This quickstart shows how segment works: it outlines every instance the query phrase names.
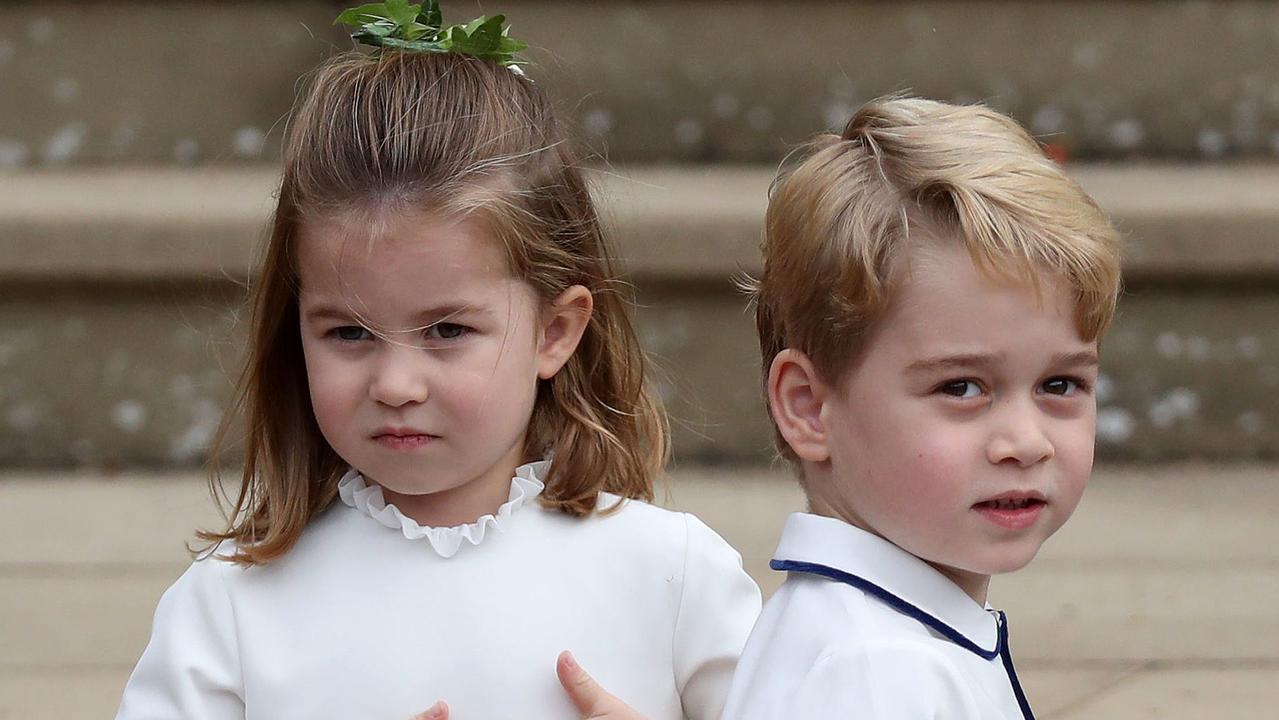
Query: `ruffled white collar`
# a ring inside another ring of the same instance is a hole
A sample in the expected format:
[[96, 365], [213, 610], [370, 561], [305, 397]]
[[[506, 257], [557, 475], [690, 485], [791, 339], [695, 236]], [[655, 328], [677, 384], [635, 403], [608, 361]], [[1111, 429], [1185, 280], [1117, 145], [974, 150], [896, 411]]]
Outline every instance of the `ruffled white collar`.
[[539, 495], [545, 488], [544, 482], [537, 477], [549, 466], [549, 461], [539, 461], [518, 466], [512, 479], [508, 500], [499, 507], [496, 513], [484, 515], [473, 522], [450, 527], [429, 527], [420, 525], [413, 519], [403, 514], [395, 505], [386, 503], [380, 486], [367, 484], [360, 472], [352, 468], [338, 482], [339, 497], [343, 503], [367, 515], [387, 527], [401, 530], [405, 538], [412, 540], [426, 539], [434, 551], [444, 558], [449, 558], [456, 554], [464, 540], [475, 546], [482, 542], [488, 530], [504, 531], [504, 525], [509, 524], [511, 515]]

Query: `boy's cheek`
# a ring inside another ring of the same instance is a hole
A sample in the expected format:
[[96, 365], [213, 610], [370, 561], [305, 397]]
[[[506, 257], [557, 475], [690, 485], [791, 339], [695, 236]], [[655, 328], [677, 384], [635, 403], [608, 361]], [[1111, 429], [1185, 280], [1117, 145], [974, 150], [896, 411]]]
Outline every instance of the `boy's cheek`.
[[917, 508], [926, 507], [928, 512], [950, 513], [958, 505], [968, 506], [972, 489], [985, 469], [983, 457], [969, 433], [941, 429], [933, 429], [931, 442], [908, 449], [912, 460], [902, 473], [902, 478], [909, 486], [902, 495], [910, 498], [910, 502]]
[[1056, 442], [1056, 459], [1066, 473], [1070, 474], [1074, 482], [1081, 485], [1086, 482], [1093, 465], [1095, 449], [1095, 433], [1091, 422], [1081, 422], [1065, 428]]
[[907, 450], [915, 460], [915, 471], [935, 476], [938, 472], [953, 472], [958, 469], [967, 467], [985, 458], [984, 438], [973, 426], [941, 420], [920, 419], [905, 437], [912, 443]]

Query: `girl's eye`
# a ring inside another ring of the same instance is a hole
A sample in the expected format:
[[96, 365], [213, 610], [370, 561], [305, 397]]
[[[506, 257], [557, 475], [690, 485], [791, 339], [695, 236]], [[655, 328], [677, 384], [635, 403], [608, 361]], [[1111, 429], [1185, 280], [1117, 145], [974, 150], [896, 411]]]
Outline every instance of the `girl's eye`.
[[359, 341], [371, 336], [367, 329], [359, 326], [341, 326], [329, 331], [342, 341], [352, 342]]
[[443, 340], [455, 339], [465, 334], [468, 329], [466, 326], [453, 323], [438, 323], [429, 327], [427, 331], [428, 338]]
[[977, 382], [970, 380], [955, 380], [944, 383], [937, 389], [944, 394], [957, 398], [964, 399], [969, 399], [979, 397], [981, 393], [981, 389]]
[[1045, 381], [1042, 386], [1044, 392], [1051, 395], [1068, 396], [1072, 395], [1082, 389], [1082, 383], [1076, 379], [1061, 377], [1057, 377]]

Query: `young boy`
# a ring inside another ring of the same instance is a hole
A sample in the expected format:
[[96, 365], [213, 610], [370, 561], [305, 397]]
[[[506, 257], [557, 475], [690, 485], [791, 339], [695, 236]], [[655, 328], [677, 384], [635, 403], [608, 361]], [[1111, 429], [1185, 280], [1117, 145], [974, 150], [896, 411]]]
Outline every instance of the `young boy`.
[[[902, 98], [872, 102], [858, 111], [842, 133], [813, 140], [802, 162], [776, 182], [766, 217], [764, 271], [754, 290], [768, 404], [781, 452], [797, 468], [811, 511], [790, 516], [771, 567], [790, 573], [755, 625], [735, 673], [723, 720], [1003, 720], [1034, 718], [1014, 672], [1005, 617], [985, 604], [990, 575], [1021, 569], [1074, 511], [1092, 468], [1099, 341], [1112, 318], [1120, 285], [1119, 241], [1114, 229], [1089, 197], [1042, 153], [1036, 142], [1012, 120], [987, 109]], [[557, 670], [581, 717], [638, 720], [640, 716], [595, 684], [566, 654]]]
[[1117, 234], [1089, 197], [1042, 153], [1037, 143], [1012, 120], [987, 109], [899, 98], [873, 102], [856, 113], [841, 136], [819, 136], [801, 163], [776, 182], [765, 221], [764, 270], [755, 290], [768, 404], [783, 455], [797, 468], [811, 511], [790, 516], [771, 567], [790, 575], [762, 612], [738, 666], [724, 718], [998, 719], [1033, 717], [1012, 666], [1005, 617], [985, 604], [990, 575], [1021, 569], [1075, 509], [1090, 473], [1093, 457], [1098, 343], [1112, 316], [1120, 287]]

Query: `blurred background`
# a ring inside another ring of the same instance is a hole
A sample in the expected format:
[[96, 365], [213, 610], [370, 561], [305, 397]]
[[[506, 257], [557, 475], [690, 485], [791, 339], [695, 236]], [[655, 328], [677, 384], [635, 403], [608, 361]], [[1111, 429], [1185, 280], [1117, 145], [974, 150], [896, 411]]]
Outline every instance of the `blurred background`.
[[[1126, 296], [1104, 348], [1098, 419], [1099, 472], [1077, 516], [1029, 569], [994, 582], [991, 601], [1009, 609], [1023, 681], [1040, 718], [1272, 718], [1279, 703], [1279, 295], [1279, 2], [832, 2], [660, 2], [507, 0], [501, 3], [445, 2], [446, 23], [502, 11], [531, 48], [529, 74], [552, 95], [591, 159], [602, 206], [639, 298], [638, 321], [675, 423], [676, 452], [667, 504], [696, 511], [737, 546], [767, 593], [781, 581], [765, 567], [785, 514], [803, 504], [785, 470], [771, 462], [771, 435], [758, 393], [758, 353], [734, 276], [754, 269], [768, 182], [780, 157], [815, 132], [840, 126], [863, 101], [901, 90], [950, 102], [984, 102], [1025, 124], [1114, 219], [1127, 238]], [[303, 74], [351, 41], [330, 22], [345, 3], [314, 1], [9, 1], [0, 10], [0, 718], [109, 716], [147, 636], [155, 600], [188, 562], [182, 545], [195, 527], [217, 522], [201, 473], [241, 358], [243, 301], [272, 201], [283, 124]]]

